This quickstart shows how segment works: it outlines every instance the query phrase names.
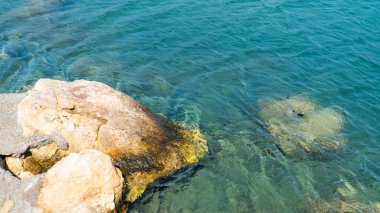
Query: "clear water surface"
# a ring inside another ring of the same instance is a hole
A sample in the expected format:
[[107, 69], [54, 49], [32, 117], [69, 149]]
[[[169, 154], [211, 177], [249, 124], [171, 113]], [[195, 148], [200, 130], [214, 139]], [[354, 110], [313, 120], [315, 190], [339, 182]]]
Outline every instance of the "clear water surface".
[[[355, 212], [372, 211], [367, 208], [380, 200], [380, 0], [317, 0], [313, 1], [297, 0], [213, 0], [209, 1], [179, 0], [145, 1], [121, 0], [0, 0], [0, 92], [21, 92], [26, 90], [40, 78], [50, 78], [66, 80], [85, 79], [104, 82], [134, 97], [155, 111], [162, 113], [176, 121], [200, 127], [208, 139], [210, 152], [199, 164], [186, 168], [172, 176], [154, 183], [140, 199], [130, 207], [130, 212], [312, 212], [329, 207], [349, 205]], [[308, 155], [298, 158], [283, 155], [274, 144], [274, 138], [263, 127], [259, 115], [259, 101], [266, 98], [285, 98], [297, 94], [305, 95], [322, 107], [329, 107], [340, 112], [344, 118], [343, 134], [346, 142], [342, 149], [316, 157]]]

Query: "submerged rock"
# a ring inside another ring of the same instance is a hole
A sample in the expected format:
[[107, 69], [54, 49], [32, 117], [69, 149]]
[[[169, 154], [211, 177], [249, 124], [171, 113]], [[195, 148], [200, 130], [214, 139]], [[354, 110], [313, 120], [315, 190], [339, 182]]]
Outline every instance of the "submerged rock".
[[63, 159], [57, 163], [44, 175], [42, 188], [39, 195], [37, 205], [45, 212], [81, 212], [85, 211], [92, 212], [109, 212], [115, 210], [122, 197], [123, 179], [121, 172], [113, 166], [111, 158], [101, 152], [94, 150], [85, 150], [78, 153], [73, 153]]
[[[96, 149], [112, 157], [115, 163], [121, 170], [126, 180], [126, 200], [131, 202], [137, 199], [144, 191], [148, 184], [160, 177], [166, 176], [189, 163], [194, 163], [207, 152], [206, 141], [198, 129], [190, 129], [174, 123], [168, 119], [152, 112], [132, 98], [102, 83], [82, 80], [72, 82], [44, 79], [40, 79], [18, 106], [18, 121], [22, 128], [25, 137], [33, 137], [37, 135], [41, 135], [52, 138], [48, 143], [28, 149], [28, 153], [21, 157], [15, 156], [6, 159], [8, 166], [16, 175], [25, 174], [37, 174], [45, 172], [59, 160], [66, 155], [88, 149]], [[68, 148], [59, 144], [55, 138], [61, 138], [67, 143]]]
[[303, 96], [293, 96], [288, 99], [282, 100], [272, 100], [261, 102], [261, 110], [259, 114], [262, 120], [266, 122], [267, 126], [266, 127], [275, 138], [275, 142], [285, 154], [293, 155], [299, 147], [307, 152], [312, 153], [318, 152], [322, 150], [333, 150], [338, 148], [345, 142], [340, 132], [343, 127], [343, 117], [336, 111], [329, 108], [320, 108], [313, 102]]

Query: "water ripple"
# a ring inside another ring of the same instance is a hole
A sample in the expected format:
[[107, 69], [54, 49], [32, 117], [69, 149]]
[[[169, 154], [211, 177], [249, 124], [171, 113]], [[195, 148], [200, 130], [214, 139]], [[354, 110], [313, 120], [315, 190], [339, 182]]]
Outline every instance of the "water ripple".
[[[176, 121], [200, 127], [208, 137], [210, 153], [199, 165], [180, 171], [171, 177], [153, 184], [143, 197], [131, 206], [130, 212], [320, 212], [327, 211], [370, 212], [380, 200], [380, 171], [379, 162], [380, 142], [380, 93], [378, 89], [380, 82], [380, 2], [373, 0], [362, 1], [346, 0], [329, 1], [261, 0], [249, 1], [239, 0], [192, 1], [188, 0], [169, 1], [65, 0], [5, 0], [0, 2], [0, 92], [26, 91], [39, 78], [46, 77], [67, 80], [73, 80], [81, 78], [104, 82], [136, 98], [157, 112], [163, 113]], [[340, 112], [345, 119], [341, 133], [345, 139], [345, 146], [332, 152], [324, 152], [318, 156], [303, 154], [297, 158], [286, 156], [276, 144], [276, 139], [265, 128], [265, 122], [261, 120], [258, 99], [285, 99], [297, 94], [305, 94], [318, 105]]]

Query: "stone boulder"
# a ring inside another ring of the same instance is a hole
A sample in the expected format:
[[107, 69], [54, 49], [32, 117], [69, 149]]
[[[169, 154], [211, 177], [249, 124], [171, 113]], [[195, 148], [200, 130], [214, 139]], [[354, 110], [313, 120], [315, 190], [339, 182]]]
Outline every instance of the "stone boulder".
[[[110, 156], [126, 178], [126, 200], [131, 202], [137, 199], [144, 191], [148, 184], [160, 177], [169, 175], [178, 169], [190, 163], [194, 163], [207, 152], [206, 140], [198, 129], [191, 129], [174, 123], [165, 117], [154, 113], [132, 98], [102, 83], [91, 81], [80, 80], [72, 82], [68, 82], [46, 79], [40, 79], [21, 101], [18, 106], [18, 122], [22, 128], [24, 137], [28, 138], [42, 135], [51, 139], [48, 143], [28, 149], [28, 154], [20, 157], [15, 156], [7, 158], [8, 168], [14, 168], [13, 174], [38, 174], [46, 171], [56, 162], [68, 154], [88, 149], [96, 149]], [[62, 141], [66, 141], [67, 147], [62, 145]]]
[[123, 179], [122, 175], [119, 169], [115, 168], [110, 157], [96, 150], [85, 150], [78, 153], [73, 153], [64, 158], [54, 165], [43, 177], [43, 184], [38, 199], [37, 206], [45, 212], [109, 212], [115, 210], [122, 197]]

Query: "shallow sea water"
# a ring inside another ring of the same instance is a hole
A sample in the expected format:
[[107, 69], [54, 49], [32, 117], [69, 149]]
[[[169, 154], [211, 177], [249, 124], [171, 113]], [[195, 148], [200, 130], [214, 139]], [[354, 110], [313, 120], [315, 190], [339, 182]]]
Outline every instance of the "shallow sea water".
[[[199, 164], [190, 166], [169, 177], [155, 182], [139, 200], [130, 206], [129, 212], [331, 212], [347, 209], [351, 212], [373, 212], [376, 203], [380, 201], [380, 2], [376, 0], [355, 1], [351, 0], [317, 0], [313, 1], [279, 0], [246, 1], [240, 0], [201, 1], [179, 0], [147, 1], [95, 0], [1, 0], [0, 5], [0, 92], [24, 92], [40, 78], [51, 78], [65, 80], [85, 79], [103, 82], [134, 97], [156, 112], [165, 114], [175, 121], [199, 127], [207, 137], [210, 152]], [[283, 99], [302, 94], [321, 107], [333, 109], [341, 114], [344, 123], [341, 133], [345, 143], [338, 149], [316, 154], [305, 153], [294, 156], [285, 155], [276, 145], [275, 139], [265, 127], [265, 121], [260, 119], [260, 100]]]

